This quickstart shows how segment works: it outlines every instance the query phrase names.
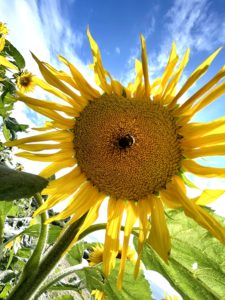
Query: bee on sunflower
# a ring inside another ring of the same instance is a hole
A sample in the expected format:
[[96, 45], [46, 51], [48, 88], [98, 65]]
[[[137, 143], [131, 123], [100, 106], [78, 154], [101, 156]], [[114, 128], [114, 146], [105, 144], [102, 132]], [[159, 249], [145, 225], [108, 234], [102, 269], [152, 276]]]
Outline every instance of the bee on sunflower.
[[[192, 218], [225, 245], [225, 229], [201, 206], [210, 203], [204, 192], [198, 199], [189, 199], [186, 192], [186, 182], [183, 178], [183, 172], [187, 171], [202, 177], [225, 177], [225, 169], [202, 166], [195, 159], [199, 157], [221, 155], [225, 155], [224, 139], [225, 135], [224, 127], [225, 121], [224, 116], [211, 122], [193, 123], [191, 120], [195, 114], [225, 93], [225, 82], [220, 82], [225, 76], [225, 67], [197, 91], [186, 99], [183, 104], [179, 104], [179, 100], [206, 72], [210, 65], [221, 49], [216, 51], [198, 66], [178, 91], [177, 87], [189, 58], [189, 48], [178, 65], [178, 57], [175, 43], [173, 43], [167, 65], [161, 77], [152, 82], [149, 81], [146, 45], [143, 35], [141, 38], [141, 61], [135, 61], [136, 76], [135, 81], [124, 86], [116, 80], [104, 69], [98, 45], [88, 30], [88, 36], [93, 56], [93, 69], [96, 83], [100, 89], [93, 88], [75, 66], [60, 55], [59, 59], [70, 69], [70, 74], [57, 70], [33, 55], [45, 80], [36, 80], [37, 84], [46, 91], [64, 101], [65, 104], [28, 97], [18, 92], [18, 99], [37, 112], [51, 119], [44, 127], [37, 129], [43, 133], [6, 143], [9, 146], [16, 146], [24, 151], [16, 155], [32, 160], [51, 163], [38, 174], [47, 178], [68, 166], [72, 169], [49, 183], [42, 193], [49, 196], [44, 204], [36, 210], [35, 215], [40, 214], [69, 197], [70, 201], [65, 209], [57, 215], [48, 219], [48, 223], [70, 217], [69, 225], [86, 214], [85, 221], [72, 242], [76, 242], [80, 234], [97, 220], [100, 207], [105, 198], [109, 197], [108, 203], [107, 222], [103, 258], [103, 269], [106, 277], [110, 274], [119, 251], [119, 241], [122, 219], [125, 215], [123, 245], [117, 286], [121, 287], [130, 236], [135, 223], [139, 221], [138, 254], [135, 269], [136, 276], [139, 269], [143, 245], [146, 240], [163, 259], [167, 262], [171, 248], [170, 237], [164, 213], [164, 207], [175, 208], [183, 208], [186, 215]], [[54, 153], [38, 153], [52, 148]]]

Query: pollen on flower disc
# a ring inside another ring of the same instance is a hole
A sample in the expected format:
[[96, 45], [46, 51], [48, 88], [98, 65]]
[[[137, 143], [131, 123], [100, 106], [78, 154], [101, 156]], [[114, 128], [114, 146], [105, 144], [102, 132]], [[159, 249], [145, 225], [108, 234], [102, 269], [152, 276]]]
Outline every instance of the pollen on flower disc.
[[138, 200], [158, 191], [166, 186], [166, 184], [177, 172], [180, 166], [181, 156], [181, 152], [179, 140], [176, 130], [175, 122], [169, 111], [160, 104], [142, 99], [129, 99], [121, 96], [111, 95], [104, 95], [88, 104], [80, 114], [80, 118], [76, 121], [74, 147], [78, 164], [88, 179], [101, 191], [110, 196], [120, 199]]

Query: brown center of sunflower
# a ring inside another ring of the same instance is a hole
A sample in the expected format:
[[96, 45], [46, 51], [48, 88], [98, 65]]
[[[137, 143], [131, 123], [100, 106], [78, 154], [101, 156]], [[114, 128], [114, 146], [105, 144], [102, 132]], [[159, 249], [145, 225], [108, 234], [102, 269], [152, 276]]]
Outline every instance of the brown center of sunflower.
[[27, 87], [27, 85], [28, 87], [31, 81], [30, 77], [28, 76], [24, 76], [20, 78], [20, 82], [21, 86]]
[[75, 125], [75, 138], [74, 145], [77, 161], [81, 169], [86, 175], [87, 179], [101, 191], [110, 196], [121, 199], [137, 200], [145, 197], [150, 194], [159, 192], [170, 181], [172, 176], [176, 174], [180, 166], [180, 162], [182, 157], [179, 138], [176, 132], [176, 125], [174, 119], [168, 110], [158, 103], [148, 102], [142, 99], [128, 99], [121, 96], [110, 95], [103, 95], [103, 96], [88, 104], [81, 113]]

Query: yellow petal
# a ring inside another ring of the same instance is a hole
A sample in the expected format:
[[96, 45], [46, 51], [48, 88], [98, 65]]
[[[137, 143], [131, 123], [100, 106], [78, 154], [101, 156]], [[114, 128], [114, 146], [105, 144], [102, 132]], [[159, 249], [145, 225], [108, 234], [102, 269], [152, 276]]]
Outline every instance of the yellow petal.
[[45, 195], [51, 194], [56, 192], [60, 192], [62, 185], [63, 187], [65, 183], [70, 182], [77, 181], [78, 177], [79, 179], [82, 174], [82, 181], [84, 181], [85, 177], [81, 172], [80, 168], [76, 166], [70, 171], [70, 172], [50, 182], [47, 187], [43, 190], [42, 189], [42, 194]]
[[187, 80], [176, 96], [174, 98], [170, 105], [170, 108], [173, 108], [181, 97], [193, 84], [205, 74], [208, 69], [208, 68], [217, 55], [221, 50], [223, 48], [220, 48], [217, 50], [212, 54], [197, 68], [195, 70]]
[[75, 81], [77, 85], [77, 89], [83, 94], [91, 100], [95, 98], [96, 98], [100, 97], [100, 93], [92, 87], [78, 70], [78, 69], [62, 56], [59, 56], [59, 59], [68, 66], [70, 70], [74, 80]]
[[176, 189], [176, 192], [179, 196], [179, 200], [183, 207], [185, 214], [193, 219], [212, 234], [215, 237], [219, 240], [224, 244], [225, 244], [225, 228], [224, 228], [209, 214], [202, 208], [198, 206], [195, 202], [188, 199], [185, 194], [181, 191], [179, 187], [182, 180], [180, 177], [174, 175], [173, 180], [173, 188]]
[[18, 69], [14, 64], [9, 61], [3, 56], [0, 55], [0, 65], [4, 66], [4, 67], [18, 71]]
[[222, 83], [208, 93], [205, 97], [201, 98], [199, 102], [191, 109], [190, 110], [188, 114], [191, 118], [192, 117], [198, 112], [205, 107], [218, 98], [223, 95], [224, 95], [225, 91], [225, 82]]
[[32, 52], [32, 55], [34, 59], [37, 63], [42, 74], [46, 81], [51, 85], [59, 89], [64, 93], [70, 96], [75, 101], [80, 101], [81, 103], [82, 105], [82, 98], [80, 97], [74, 92], [66, 85], [54, 75], [51, 72], [45, 65], [43, 62], [39, 61], [39, 60]]
[[[176, 93], [176, 88], [182, 74], [188, 62], [190, 53], [190, 49], [188, 48], [183, 57], [179, 67], [175, 72], [174, 76], [171, 79], [166, 87], [164, 92], [161, 98], [161, 102], [165, 104], [167, 104], [171, 102], [174, 97]], [[172, 106], [173, 108], [173, 105]]]
[[76, 163], [75, 157], [70, 159], [64, 160], [61, 162], [54, 162], [49, 165], [40, 172], [39, 175], [40, 176], [47, 178], [51, 176], [60, 170], [65, 168], [67, 167], [71, 167], [75, 165]]
[[204, 206], [211, 203], [215, 201], [221, 196], [225, 193], [225, 191], [223, 190], [204, 190], [201, 194], [201, 195], [196, 198], [194, 202], [198, 205]]
[[178, 128], [178, 133], [183, 136], [188, 136], [192, 138], [199, 136], [200, 137], [208, 134], [212, 131], [216, 133], [220, 133], [225, 132], [225, 117], [222, 117], [215, 120], [209, 122], [195, 123], [190, 123], [185, 125], [179, 129]]
[[[99, 209], [103, 201], [106, 196], [102, 193], [97, 193], [96, 195], [96, 199], [93, 199], [93, 205], [90, 209], [86, 217], [77, 234], [75, 238], [72, 242], [73, 243], [74, 243], [78, 240], [80, 235], [96, 221], [98, 217], [99, 213]], [[73, 221], [74, 222], [73, 218], [69, 223], [70, 225]]]
[[164, 213], [164, 209], [162, 203], [160, 199], [156, 197], [152, 197], [151, 202], [151, 228], [150, 235], [148, 239], [149, 244], [151, 245], [153, 249], [157, 252], [164, 261], [167, 262], [169, 257], [171, 248], [171, 244], [170, 237]]
[[144, 78], [145, 90], [145, 94], [146, 98], [149, 98], [150, 96], [150, 87], [148, 71], [148, 64], [147, 53], [145, 40], [143, 36], [144, 35], [141, 35], [141, 39], [142, 55], [141, 53], [142, 59], [142, 65]]
[[[49, 118], [61, 124], [66, 125], [68, 129], [72, 129], [73, 128], [75, 124], [75, 120], [73, 119], [69, 119], [62, 116], [56, 112], [51, 110], [50, 109], [37, 106], [31, 105], [32, 104], [27, 104], [31, 109]], [[77, 117], [80, 114], [76, 114]]]
[[206, 156], [221, 156], [225, 155], [225, 145], [217, 145], [219, 146], [202, 147], [204, 148], [194, 149], [185, 149], [184, 147], [183, 152], [184, 156], [188, 158], [194, 158]]
[[[61, 99], [62, 99], [74, 107], [77, 111], [81, 111], [83, 106], [83, 100], [80, 96], [76, 95], [75, 99], [68, 96], [59, 90], [55, 88], [46, 82], [36, 77], [34, 77], [34, 82], [43, 89], [48, 92], [56, 96]], [[86, 104], [86, 101], [85, 102]]]
[[64, 142], [66, 143], [49, 144], [28, 144], [20, 145], [20, 149], [21, 149], [34, 152], [39, 151], [43, 151], [53, 149], [65, 149], [73, 151], [74, 145], [73, 147], [73, 143], [72, 143]]
[[134, 275], [136, 279], [139, 272], [141, 259], [141, 257], [144, 244], [144, 243], [149, 232], [150, 223], [149, 220], [149, 216], [151, 212], [151, 207], [150, 205], [151, 197], [146, 197], [148, 198], [140, 199], [137, 203], [138, 207], [137, 208], [137, 213], [139, 217], [139, 228], [140, 228], [138, 240], [138, 246], [137, 248], [138, 258], [135, 265], [135, 268]]
[[103, 257], [103, 271], [106, 277], [107, 276], [108, 276], [114, 266], [116, 257], [119, 249], [119, 236], [121, 225], [122, 218], [125, 206], [125, 202], [122, 200], [118, 200], [111, 198], [109, 199], [108, 208], [108, 216], [106, 232], [104, 248]]
[[32, 106], [37, 106], [50, 109], [50, 110], [54, 110], [63, 112], [73, 117], [79, 113], [79, 111], [77, 111], [73, 108], [68, 106], [62, 105], [55, 102], [48, 101], [44, 100], [36, 99], [37, 98], [28, 97], [18, 92], [17, 93], [17, 99], [27, 104], [34, 105]]
[[96, 200], [96, 196], [98, 193], [98, 191], [92, 187], [91, 186], [88, 182], [86, 182], [80, 186], [79, 191], [77, 191], [66, 208], [61, 212], [59, 214], [48, 219], [46, 223], [50, 223], [53, 221], [57, 220], [61, 220], [73, 215], [74, 215], [71, 221], [74, 222], [84, 215], [93, 205], [94, 201]]
[[181, 147], [192, 148], [200, 148], [205, 146], [216, 145], [220, 144], [225, 142], [225, 133], [220, 133], [222, 134], [216, 134], [208, 135], [200, 137], [189, 138], [185, 138], [181, 140]]
[[193, 160], [188, 160], [186, 159], [182, 161], [182, 167], [185, 171], [190, 172], [196, 175], [204, 177], [210, 178], [214, 177], [225, 178], [225, 168], [218, 168], [202, 166]]
[[8, 147], [17, 146], [22, 144], [35, 142], [48, 141], [50, 140], [55, 141], [59, 141], [64, 140], [68, 141], [68, 139], [72, 141], [74, 139], [74, 135], [71, 132], [63, 130], [55, 130], [57, 131], [53, 131], [42, 134], [37, 135], [12, 141], [4, 143], [4, 145]]
[[20, 152], [15, 154], [16, 156], [21, 157], [32, 160], [37, 161], [50, 162], [55, 161], [59, 161], [63, 159], [72, 157], [71, 151], [66, 152], [64, 151], [59, 151], [59, 152], [52, 154], [35, 154], [28, 152]]
[[207, 92], [221, 80], [225, 75], [225, 66], [223, 66], [221, 70], [209, 81], [193, 95], [187, 100], [186, 100], [184, 104], [183, 104], [176, 110], [175, 115], [179, 115], [186, 114], [188, 111], [190, 109], [197, 99], [198, 99], [204, 94]]
[[127, 211], [126, 221], [124, 231], [124, 237], [122, 251], [122, 256], [121, 258], [119, 271], [117, 283], [117, 286], [120, 290], [122, 287], [122, 283], [125, 269], [125, 265], [127, 258], [128, 249], [130, 237], [133, 227], [133, 226], [136, 221], [137, 217], [137, 212], [136, 214], [137, 208], [134, 202], [129, 202], [128, 206]]
[[106, 94], [111, 94], [111, 87], [107, 82], [105, 74], [106, 72], [103, 67], [101, 57], [100, 51], [98, 46], [96, 42], [91, 35], [91, 34], [88, 28], [87, 30], [87, 34], [92, 52], [94, 63], [93, 65], [95, 74], [96, 82], [96, 84], [100, 86], [104, 92], [108, 93]]
[[[163, 92], [164, 91], [167, 84], [169, 80], [173, 73], [173, 71], [177, 63], [179, 58], [176, 51], [176, 44], [173, 42], [171, 51], [169, 59], [166, 67], [162, 76], [160, 84], [157, 95], [157, 99], [161, 101], [161, 97]], [[154, 98], [155, 100], [156, 98], [156, 97]]]

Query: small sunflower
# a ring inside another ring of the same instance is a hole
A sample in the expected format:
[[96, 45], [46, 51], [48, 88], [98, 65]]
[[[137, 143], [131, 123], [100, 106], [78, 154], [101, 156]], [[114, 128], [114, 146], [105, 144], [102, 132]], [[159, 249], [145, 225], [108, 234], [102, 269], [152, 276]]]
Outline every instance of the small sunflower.
[[24, 71], [19, 75], [17, 76], [16, 80], [16, 84], [18, 88], [21, 93], [28, 93], [33, 91], [35, 86], [36, 85], [34, 80], [34, 76], [31, 72], [25, 71]]
[[93, 295], [95, 300], [104, 300], [105, 299], [105, 295], [104, 292], [103, 292], [99, 290], [96, 289], [92, 291], [91, 294], [92, 295]]
[[[104, 246], [100, 244], [92, 248], [92, 249], [90, 253], [88, 261], [90, 266], [94, 266], [98, 264], [103, 262], [104, 248]], [[130, 261], [134, 264], [136, 263], [136, 252], [132, 249], [129, 247], [127, 252], [127, 256], [126, 259]], [[116, 256], [117, 259], [121, 259], [122, 255], [122, 247], [120, 246]]]
[[0, 35], [3, 36], [1, 35], [6, 36], [8, 33], [8, 29], [5, 23], [1, 22], [0, 23]]
[[[41, 134], [6, 143], [9, 146], [17, 146], [25, 151], [17, 154], [21, 157], [38, 161], [51, 162], [39, 175], [47, 178], [65, 168], [72, 167], [68, 173], [53, 180], [43, 192], [49, 198], [34, 214], [39, 214], [69, 197], [70, 201], [67, 207], [57, 215], [50, 218], [48, 223], [71, 216], [69, 225], [87, 213], [85, 220], [74, 240], [97, 219], [100, 206], [105, 198], [109, 195], [106, 231], [103, 258], [104, 275], [108, 276], [114, 266], [119, 249], [119, 238], [123, 215], [125, 216], [124, 239], [117, 286], [121, 287], [130, 236], [135, 223], [139, 221], [138, 256], [135, 268], [135, 276], [138, 273], [143, 245], [146, 240], [164, 260], [168, 260], [171, 248], [170, 237], [164, 213], [164, 206], [175, 208], [182, 207], [186, 215], [192, 218], [225, 245], [225, 229], [201, 206], [210, 202], [205, 191], [198, 199], [188, 199], [186, 192], [186, 182], [182, 172], [187, 171], [202, 177], [225, 177], [225, 169], [201, 166], [195, 159], [199, 157], [221, 155], [225, 155], [224, 139], [225, 135], [224, 127], [225, 121], [223, 117], [207, 123], [192, 123], [191, 119], [195, 114], [225, 93], [225, 82], [220, 82], [225, 76], [225, 66], [210, 80], [183, 103], [179, 104], [180, 99], [206, 71], [221, 49], [214, 52], [193, 72], [181, 88], [177, 92], [177, 86], [184, 69], [189, 59], [189, 48], [178, 65], [178, 57], [175, 43], [173, 43], [167, 65], [161, 77], [150, 83], [148, 72], [147, 52], [144, 37], [141, 35], [141, 46], [142, 50], [141, 61], [135, 61], [136, 77], [134, 82], [124, 86], [116, 80], [104, 69], [98, 46], [88, 30], [88, 36], [93, 56], [93, 66], [96, 84], [100, 87], [100, 91], [90, 85], [75, 66], [60, 55], [59, 59], [69, 68], [71, 74], [57, 70], [48, 64], [40, 61], [33, 55], [45, 80], [36, 80], [37, 84], [45, 90], [63, 100], [67, 104], [61, 104], [49, 101], [32, 98], [19, 93], [17, 97], [31, 108], [53, 120], [48, 126], [40, 128]], [[209, 191], [213, 194], [211, 202], [215, 200], [218, 191]], [[40, 153], [38, 152], [54, 149], [55, 153]]]
[[4, 49], [5, 45], [5, 37], [8, 33], [8, 29], [5, 23], [0, 22], [0, 52]]

